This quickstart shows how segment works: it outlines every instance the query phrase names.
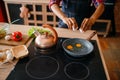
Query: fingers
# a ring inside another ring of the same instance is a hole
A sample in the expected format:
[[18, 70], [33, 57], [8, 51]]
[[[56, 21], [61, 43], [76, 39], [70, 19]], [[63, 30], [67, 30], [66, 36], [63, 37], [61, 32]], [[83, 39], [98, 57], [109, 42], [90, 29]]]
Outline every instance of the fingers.
[[64, 18], [63, 21], [66, 25], [67, 23], [67, 25], [69, 29], [71, 25], [72, 25], [69, 19], [70, 18]]
[[85, 18], [82, 23], [80, 28], [80, 32], [85, 32], [87, 30], [91, 29], [92, 23], [90, 20], [90, 19]]
[[68, 29], [72, 29], [72, 27], [74, 24], [74, 22], [72, 18], [69, 18], [70, 24], [68, 27], [70, 28]]
[[81, 27], [79, 28], [83, 29], [84, 27], [85, 22], [87, 21], [86, 18], [85, 18], [81, 24]]
[[77, 29], [78, 27], [76, 20], [73, 18], [67, 18], [62, 21], [65, 23], [66, 23], [69, 29]]
[[79, 32], [84, 32], [86, 28], [86, 24], [88, 20], [86, 19], [84, 19], [79, 30], [81, 31]]
[[73, 25], [72, 26], [73, 31], [77, 30], [78, 29], [78, 25], [75, 19], [73, 18], [71, 18], [72, 20]]
[[86, 18], [85, 18], [82, 23], [80, 29], [83, 31], [85, 31], [87, 28], [88, 19]]

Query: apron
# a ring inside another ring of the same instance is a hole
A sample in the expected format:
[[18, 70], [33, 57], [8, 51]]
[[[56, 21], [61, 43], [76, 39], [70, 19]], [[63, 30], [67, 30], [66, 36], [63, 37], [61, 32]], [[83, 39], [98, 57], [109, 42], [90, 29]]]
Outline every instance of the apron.
[[[90, 5], [92, 1], [93, 0], [63, 0], [62, 3], [62, 10], [67, 16], [68, 17], [74, 17], [75, 18], [77, 22], [79, 27], [80, 27], [81, 23], [82, 22], [84, 18], [90, 17], [91, 14], [90, 11], [91, 6]], [[61, 20], [60, 19], [58, 26], [58, 27], [67, 28], [68, 28], [66, 24]]]

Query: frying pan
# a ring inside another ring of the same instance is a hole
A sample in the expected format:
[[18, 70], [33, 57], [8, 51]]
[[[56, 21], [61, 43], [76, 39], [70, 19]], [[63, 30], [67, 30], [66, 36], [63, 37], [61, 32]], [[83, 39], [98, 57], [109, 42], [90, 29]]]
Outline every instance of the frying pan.
[[[68, 54], [71, 56], [76, 57], [80, 57], [90, 54], [93, 50], [94, 48], [92, 44], [90, 44], [92, 43], [87, 40], [79, 38], [71, 38], [69, 39], [65, 39], [67, 40], [63, 41], [62, 46], [63, 48], [66, 52]], [[69, 50], [68, 46], [72, 46], [71, 47]], [[77, 44], [79, 45], [81, 46], [77, 46]]]
[[93, 32], [87, 39], [77, 38], [73, 38], [67, 39], [63, 41], [62, 46], [64, 50], [64, 52], [65, 50], [67, 54], [74, 57], [80, 57], [90, 54], [93, 50], [94, 48], [92, 44], [89, 40], [97, 33], [95, 32]]

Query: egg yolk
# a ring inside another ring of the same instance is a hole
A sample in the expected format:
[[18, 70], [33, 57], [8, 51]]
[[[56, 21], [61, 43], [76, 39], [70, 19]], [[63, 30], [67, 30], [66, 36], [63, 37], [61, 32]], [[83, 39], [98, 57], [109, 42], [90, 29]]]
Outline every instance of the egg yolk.
[[72, 50], [73, 48], [73, 46], [72, 45], [69, 45], [68, 44], [67, 49]]
[[81, 47], [81, 45], [82, 44], [78, 43], [77, 42], [76, 47]]

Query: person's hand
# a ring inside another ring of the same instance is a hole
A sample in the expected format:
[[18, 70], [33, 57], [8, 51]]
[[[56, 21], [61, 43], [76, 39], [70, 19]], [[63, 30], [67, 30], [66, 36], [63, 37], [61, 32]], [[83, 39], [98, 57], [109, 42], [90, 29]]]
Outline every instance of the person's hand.
[[75, 19], [73, 18], [64, 18], [63, 21], [66, 25], [67, 23], [68, 28], [73, 30], [77, 30], [78, 29], [78, 25]]
[[82, 21], [81, 26], [79, 30], [81, 31], [79, 32], [85, 32], [86, 30], [90, 30], [93, 24], [93, 20], [90, 18], [84, 18], [83, 23]]

